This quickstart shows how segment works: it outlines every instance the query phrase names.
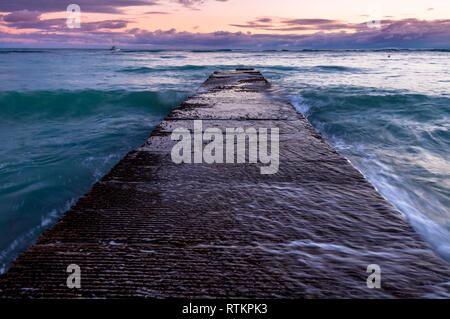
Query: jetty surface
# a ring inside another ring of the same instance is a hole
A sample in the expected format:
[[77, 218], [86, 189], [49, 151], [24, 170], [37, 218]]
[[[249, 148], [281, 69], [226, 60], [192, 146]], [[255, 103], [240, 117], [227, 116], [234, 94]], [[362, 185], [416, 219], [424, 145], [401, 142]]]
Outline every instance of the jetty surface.
[[[386, 298], [449, 297], [450, 268], [411, 227], [402, 215], [388, 202], [375, 189], [349, 161], [332, 148], [301, 114], [289, 103], [272, 99], [267, 91], [270, 85], [258, 71], [251, 69], [238, 69], [234, 71], [217, 71], [209, 77], [196, 94], [174, 109], [152, 133], [144, 145], [130, 152], [27, 250], [0, 279], [0, 298], [113, 298], [117, 297], [308, 298]], [[262, 163], [174, 163], [170, 154], [177, 141], [170, 137], [177, 128], [194, 129], [194, 120], [202, 120], [202, 129], [217, 128], [224, 132], [228, 128], [279, 128], [279, 168], [275, 174], [261, 174]], [[81, 288], [67, 288], [67, 266], [77, 264], [81, 271]], [[381, 288], [367, 287], [368, 265], [379, 265], [381, 272]]]

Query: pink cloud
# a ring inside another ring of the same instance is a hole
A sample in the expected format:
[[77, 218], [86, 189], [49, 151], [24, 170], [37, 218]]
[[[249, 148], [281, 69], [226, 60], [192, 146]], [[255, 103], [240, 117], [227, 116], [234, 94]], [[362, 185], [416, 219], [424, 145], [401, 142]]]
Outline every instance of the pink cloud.
[[[106, 46], [110, 44], [111, 36], [115, 38], [115, 43], [123, 47], [143, 47], [175, 49], [194, 49], [198, 48], [213, 49], [227, 48], [258, 49], [338, 49], [365, 48], [450, 48], [450, 19], [429, 21], [415, 19], [393, 20], [383, 20], [380, 29], [371, 29], [365, 23], [353, 24], [331, 20], [312, 19], [305, 22], [314, 24], [309, 26], [320, 29], [317, 33], [305, 35], [285, 34], [274, 33], [264, 34], [220, 31], [209, 33], [187, 32], [179, 32], [174, 29], [150, 31], [136, 28], [129, 30], [119, 31], [129, 25], [127, 20], [109, 20], [93, 22], [82, 24], [82, 29], [66, 29], [64, 19], [36, 20], [30, 15], [28, 21], [4, 22], [8, 26], [20, 28], [29, 27], [40, 28], [40, 31], [23, 34], [12, 34], [4, 33], [0, 34], [0, 43], [5, 43], [22, 40], [26, 42], [32, 41], [49, 46], [66, 46], [71, 43], [83, 43], [87, 46]], [[309, 27], [307, 25], [290, 23], [284, 27], [283, 32], [288, 28], [296, 28]], [[354, 32], [343, 32], [338, 30], [342, 27], [350, 27]], [[62, 34], [53, 34], [48, 31], [60, 31], [68, 30]], [[265, 19], [259, 22], [272, 26], [271, 22]], [[330, 30], [334, 32], [323, 32]], [[306, 21], [296, 21], [302, 23]]]

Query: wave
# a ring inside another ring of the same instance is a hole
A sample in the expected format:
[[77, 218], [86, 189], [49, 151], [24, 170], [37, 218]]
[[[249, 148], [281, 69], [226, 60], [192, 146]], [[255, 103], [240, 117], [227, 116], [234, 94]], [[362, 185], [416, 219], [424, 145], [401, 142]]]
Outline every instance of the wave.
[[0, 209], [2, 221], [0, 225], [0, 273], [6, 270], [14, 258], [37, 238], [41, 232], [59, 218], [77, 198], [88, 191], [92, 184], [97, 181], [130, 150], [142, 145], [153, 129], [173, 108], [186, 98], [190, 92], [169, 90], [156, 92], [144, 91], [111, 90], [107, 91], [95, 90], [65, 90], [35, 91], [0, 91], [0, 135], [2, 139], [2, 146], [0, 150]]
[[450, 49], [430, 49], [427, 51], [436, 52], [450, 52]]
[[139, 67], [137, 68], [129, 67], [118, 70], [117, 72], [135, 73], [139, 74], [146, 73], [160, 72], [177, 71], [187, 71], [200, 70], [204, 70], [209, 68], [208, 66], [186, 65], [182, 65], [184, 66], [174, 66], [166, 67], [168, 66], [152, 68], [153, 67]]
[[0, 49], [0, 54], [10, 54], [27, 53], [47, 53], [50, 51], [38, 50], [34, 50], [26, 49], [20, 50], [14, 49], [16, 50], [6, 49]]
[[168, 90], [163, 92], [142, 91], [112, 90], [108, 91], [87, 89], [83, 90], [24, 91], [0, 91], [0, 116], [3, 120], [8, 119], [23, 118], [33, 116], [38, 116], [44, 118], [70, 118], [72, 119], [88, 115], [101, 115], [103, 111], [110, 114], [116, 110], [128, 109], [130, 110], [149, 109], [151, 113], [158, 114], [165, 114], [187, 95], [189, 92]]
[[355, 68], [343, 66], [329, 65], [322, 65], [310, 67], [310, 66], [299, 67], [291, 66], [274, 65], [270, 66], [256, 65], [252, 67], [263, 70], [265, 69], [279, 71], [287, 71], [310, 72], [324, 73], [343, 72], [351, 72], [355, 73], [365, 71], [361, 68]]
[[187, 58], [186, 56], [182, 55], [164, 55], [160, 56], [160, 58], [165, 59], [183, 59]]
[[16, 238], [6, 247], [0, 250], [0, 275], [4, 273], [8, 268], [10, 264], [8, 260], [14, 259], [17, 255], [17, 251], [23, 251], [28, 247], [29, 243], [35, 241], [39, 234], [43, 232], [49, 225], [51, 225], [76, 202], [75, 197], [66, 201], [67, 202], [57, 209], [53, 209], [45, 214], [42, 215], [40, 223], [35, 226], [23, 234]]
[[154, 50], [148, 49], [121, 49], [118, 53], [152, 53], [167, 52], [172, 50], [156, 49], [152, 49]]
[[212, 49], [210, 50], [192, 50], [189, 52], [198, 53], [206, 53], [223, 52], [232, 52], [235, 50], [231, 49]]
[[311, 69], [314, 71], [331, 72], [357, 72], [362, 70], [363, 69], [349, 67], [332, 65], [318, 65], [320, 66], [315, 66]]
[[[317, 112], [332, 108], [340, 112], [371, 110], [375, 110], [382, 113], [398, 112], [398, 115], [406, 115], [411, 116], [420, 121], [430, 119], [430, 116], [434, 115], [438, 118], [444, 115], [450, 115], [450, 110], [448, 106], [450, 103], [450, 98], [442, 96], [436, 96], [404, 92], [393, 90], [380, 90], [375, 88], [353, 87], [328, 87], [325, 94], [321, 92], [322, 88], [311, 89], [303, 91], [301, 96], [314, 106]], [[409, 113], [399, 113], [402, 112], [408, 112], [413, 107], [415, 112]]]
[[318, 53], [325, 52], [336, 52], [340, 53], [345, 52], [356, 52], [354, 53], [363, 52], [429, 52], [450, 52], [450, 49], [446, 48], [377, 48], [379, 49], [369, 48], [365, 49], [362, 48], [358, 49], [293, 49], [273, 50], [275, 49], [269, 50], [258, 50], [254, 52], [300, 52], [309, 53], [309, 52], [313, 53], [318, 52]]
[[293, 95], [288, 97], [291, 102], [325, 137], [337, 149], [352, 162], [380, 192], [388, 200], [406, 217], [419, 234], [429, 241], [439, 255], [450, 262], [450, 225], [446, 219], [450, 202], [450, 187], [447, 178], [450, 167], [447, 151], [450, 146], [450, 97], [407, 93], [399, 91], [387, 91], [369, 88], [340, 86], [327, 88], [326, 92], [321, 88], [311, 88], [303, 91], [301, 95]]
[[275, 65], [273, 66], [264, 66], [260, 65], [262, 66], [255, 66], [254, 68], [260, 69], [262, 70], [266, 69], [270, 70], [283, 71], [298, 71], [302, 70], [302, 68], [290, 66]]

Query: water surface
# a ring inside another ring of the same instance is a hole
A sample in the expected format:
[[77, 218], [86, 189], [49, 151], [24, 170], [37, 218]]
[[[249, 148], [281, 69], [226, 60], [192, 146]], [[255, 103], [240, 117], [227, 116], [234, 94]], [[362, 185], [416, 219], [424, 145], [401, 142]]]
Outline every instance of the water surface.
[[348, 158], [405, 217], [444, 259], [450, 262], [450, 132], [450, 52], [445, 50], [425, 51], [282, 51], [259, 52], [223, 51], [219, 52], [123, 50], [114, 53], [107, 50], [43, 50], [1, 49], [0, 54], [0, 182], [0, 273], [5, 271], [17, 254], [29, 247], [41, 232], [51, 225], [128, 151], [143, 143], [163, 117], [194, 91], [214, 70], [247, 67], [257, 67], [272, 84], [271, 94], [276, 98], [289, 101], [310, 120], [329, 142]]

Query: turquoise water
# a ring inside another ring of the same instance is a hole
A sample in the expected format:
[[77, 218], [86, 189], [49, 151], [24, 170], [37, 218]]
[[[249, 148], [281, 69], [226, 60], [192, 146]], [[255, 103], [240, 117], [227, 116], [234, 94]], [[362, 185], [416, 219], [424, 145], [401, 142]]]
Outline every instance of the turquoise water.
[[270, 93], [274, 98], [288, 100], [318, 128], [331, 144], [350, 160], [405, 217], [444, 259], [450, 262], [450, 132], [450, 52], [446, 50], [424, 51], [337, 51], [261, 52], [153, 51], [123, 50], [116, 52], [101, 50], [4, 50], [0, 51], [0, 175], [0, 273], [5, 271], [17, 254], [29, 247], [39, 234], [53, 223], [127, 152], [143, 143], [163, 117], [188, 96], [216, 69], [233, 69], [237, 67], [257, 67], [273, 85]]

